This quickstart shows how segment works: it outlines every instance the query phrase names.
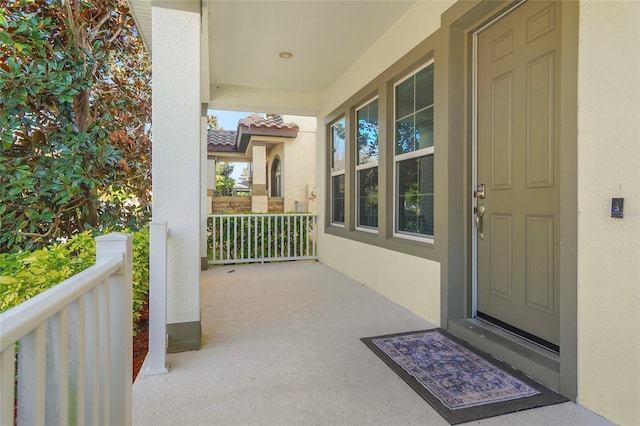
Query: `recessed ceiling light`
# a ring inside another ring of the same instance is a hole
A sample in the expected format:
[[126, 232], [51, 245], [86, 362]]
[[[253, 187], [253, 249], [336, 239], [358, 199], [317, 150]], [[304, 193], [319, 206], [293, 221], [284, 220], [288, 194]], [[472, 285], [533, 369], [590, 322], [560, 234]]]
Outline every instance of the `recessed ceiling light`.
[[293, 53], [286, 51], [280, 51], [278, 55], [279, 57], [285, 59], [289, 59], [293, 57]]

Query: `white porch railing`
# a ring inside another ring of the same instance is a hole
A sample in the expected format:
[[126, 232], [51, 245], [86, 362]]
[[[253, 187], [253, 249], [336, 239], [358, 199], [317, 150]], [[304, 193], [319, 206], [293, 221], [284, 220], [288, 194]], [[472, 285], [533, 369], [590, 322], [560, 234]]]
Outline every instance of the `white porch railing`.
[[208, 223], [208, 264], [224, 264], [281, 261], [296, 260], [317, 259], [316, 246], [316, 227], [317, 215], [308, 213], [298, 214], [247, 214], [225, 215], [210, 215]]
[[[0, 424], [5, 425], [82, 424], [110, 424], [131, 425], [132, 352], [132, 235], [115, 233], [96, 238], [97, 261], [95, 265], [0, 315]], [[14, 403], [17, 398], [17, 418], [14, 418]]]

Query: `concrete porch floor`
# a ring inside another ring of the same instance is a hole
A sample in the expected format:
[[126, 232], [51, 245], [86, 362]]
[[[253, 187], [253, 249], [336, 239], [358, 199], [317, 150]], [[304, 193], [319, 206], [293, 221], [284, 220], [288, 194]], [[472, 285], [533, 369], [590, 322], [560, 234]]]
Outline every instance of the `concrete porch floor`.
[[[216, 267], [202, 273], [201, 297], [203, 344], [202, 350], [168, 355], [169, 375], [144, 376], [144, 366], [133, 387], [133, 425], [448, 425], [437, 413], [358, 339], [363, 337], [436, 327], [360, 284], [317, 262], [289, 263]], [[493, 425], [611, 425], [606, 420], [572, 402], [477, 421], [472, 424]]]

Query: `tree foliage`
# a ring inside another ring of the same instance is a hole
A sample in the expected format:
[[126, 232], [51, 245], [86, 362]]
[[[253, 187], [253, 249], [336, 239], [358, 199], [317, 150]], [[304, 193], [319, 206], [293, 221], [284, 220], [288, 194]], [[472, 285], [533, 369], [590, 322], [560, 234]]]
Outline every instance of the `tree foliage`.
[[218, 130], [223, 130], [221, 126], [219, 124], [217, 116], [208, 116], [207, 119], [207, 131]]
[[233, 172], [235, 166], [233, 163], [223, 162], [217, 162], [216, 165], [216, 175], [222, 176], [224, 178], [229, 178], [230, 176]]
[[357, 138], [358, 148], [358, 164], [360, 165], [379, 160], [378, 159], [379, 151], [378, 141], [379, 125], [377, 120], [358, 120], [358, 134]]
[[244, 183], [248, 183], [250, 179], [249, 174], [249, 166], [250, 165], [246, 164], [241, 173], [239, 177], [239, 181]]
[[234, 164], [226, 162], [218, 162], [216, 165], [216, 196], [233, 196], [233, 188], [235, 183], [234, 179], [230, 177], [233, 172], [234, 168]]
[[150, 113], [151, 105], [150, 64], [143, 43], [136, 30], [125, 0], [43, 0], [37, 1], [17, 0], [0, 6], [0, 221], [0, 251], [32, 250], [87, 229], [121, 228], [127, 226], [135, 228], [148, 219], [150, 198]]

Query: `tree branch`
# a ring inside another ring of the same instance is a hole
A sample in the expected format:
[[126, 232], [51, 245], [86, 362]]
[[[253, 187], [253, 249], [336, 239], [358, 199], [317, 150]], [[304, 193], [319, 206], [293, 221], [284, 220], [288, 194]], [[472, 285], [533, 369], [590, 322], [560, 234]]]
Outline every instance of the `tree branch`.
[[110, 16], [110, 11], [108, 11], [105, 14], [96, 25], [95, 28], [91, 28], [91, 39], [93, 40], [97, 34], [100, 30], [101, 27], [109, 20]]
[[112, 42], [119, 36], [122, 31], [122, 28], [118, 28], [118, 29], [113, 35], [110, 39], [109, 37], [108, 44], [114, 43]]

